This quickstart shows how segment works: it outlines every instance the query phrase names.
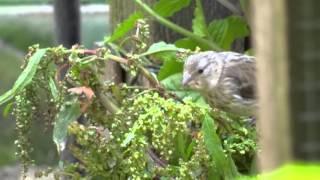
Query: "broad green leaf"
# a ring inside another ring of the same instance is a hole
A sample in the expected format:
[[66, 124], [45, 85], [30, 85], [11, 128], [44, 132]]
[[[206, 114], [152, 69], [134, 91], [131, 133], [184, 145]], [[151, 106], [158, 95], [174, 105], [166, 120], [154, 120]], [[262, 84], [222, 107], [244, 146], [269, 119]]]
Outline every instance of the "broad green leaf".
[[159, 0], [154, 6], [153, 8], [156, 13], [164, 17], [169, 17], [173, 15], [175, 13], [186, 7], [190, 4], [191, 0]]
[[182, 133], [178, 133], [176, 137], [175, 138], [175, 147], [176, 153], [175, 151], [174, 157], [176, 157], [178, 161], [176, 162], [180, 161], [178, 159], [182, 158], [184, 161], [188, 161], [191, 157], [193, 155], [195, 143], [195, 140], [192, 140], [190, 134]]
[[198, 43], [193, 40], [189, 38], [184, 38], [177, 40], [175, 43], [176, 46], [180, 48], [190, 49], [191, 50], [195, 50], [198, 45]]
[[129, 17], [116, 27], [114, 31], [110, 37], [105, 38], [105, 43], [108, 43], [113, 42], [125, 36], [128, 32], [134, 28], [137, 21], [139, 19], [143, 18], [143, 16], [141, 12], [137, 12], [133, 14], [129, 16]]
[[58, 152], [64, 151], [67, 134], [68, 126], [71, 122], [72, 122], [78, 119], [81, 114], [80, 104], [77, 99], [77, 97], [72, 97], [74, 98], [70, 101], [65, 102], [61, 107], [60, 110], [57, 115], [55, 122], [53, 133], [53, 140], [57, 146]]
[[4, 94], [0, 96], [0, 105], [1, 105], [9, 101], [20, 91], [30, 83], [31, 83], [33, 78], [36, 73], [38, 65], [42, 59], [42, 58], [45, 54], [47, 50], [48, 49], [39, 49], [31, 56], [28, 63], [26, 67], [20, 75], [14, 84], [12, 88]]
[[183, 49], [177, 47], [173, 44], [168, 44], [162, 41], [161, 42], [155, 43], [151, 45], [147, 51], [139, 55], [139, 57], [141, 57], [149, 55], [158, 53], [162, 52], [171, 51], [182, 51]]
[[196, 144], [196, 142], [197, 141], [193, 140], [192, 141], [188, 146], [186, 150], [186, 155], [188, 159], [190, 158], [193, 152], [194, 148]]
[[249, 35], [249, 31], [248, 26], [246, 22], [243, 18], [244, 17], [236, 16], [228, 16], [230, 17], [220, 20], [215, 20], [210, 23], [208, 29], [210, 37], [215, 42], [222, 48], [226, 50], [230, 50], [232, 44], [236, 39], [245, 37], [245, 36]]
[[205, 101], [201, 95], [197, 92], [187, 89], [183, 88], [181, 83], [182, 81], [182, 75], [181, 73], [177, 73], [168, 77], [161, 81], [161, 83], [167, 90], [172, 92], [182, 99], [186, 97], [192, 98], [192, 100], [200, 105], [207, 106], [206, 102]]
[[202, 2], [201, 0], [196, 0], [196, 7], [194, 13], [194, 19], [192, 21], [192, 27], [193, 33], [201, 37], [204, 37], [208, 35], [208, 32], [206, 22], [205, 16], [203, 11]]
[[158, 59], [163, 61], [163, 65], [162, 65], [158, 74], [158, 79], [161, 80], [173, 74], [180, 72], [182, 72], [183, 67], [183, 63], [178, 61], [177, 59], [176, 52], [180, 51], [184, 50], [181, 48], [177, 48], [175, 45], [171, 44], [167, 44], [164, 42], [159, 42], [154, 44], [145, 52], [139, 56], [152, 55]]
[[193, 40], [189, 38], [183, 38], [178, 40], [175, 43], [176, 46], [180, 48], [188, 49], [192, 50], [196, 50], [197, 47], [201, 48], [201, 50], [211, 50], [213, 49], [208, 46], [207, 45], [196, 42]]
[[238, 174], [236, 168], [232, 159], [227, 155], [223, 152], [222, 144], [218, 136], [215, 131], [215, 127], [213, 119], [207, 114], [206, 114], [204, 119], [202, 123], [202, 132], [204, 136], [204, 140], [206, 148], [213, 161], [212, 167], [213, 166], [214, 168], [212, 174], [216, 174], [214, 176], [218, 178], [212, 178], [215, 179], [234, 179]]
[[183, 63], [174, 58], [166, 60], [165, 60], [163, 64], [160, 69], [160, 70], [158, 74], [158, 79], [161, 80], [162, 80], [170, 76], [171, 75], [178, 73], [181, 73], [183, 70]]
[[186, 161], [188, 160], [186, 156], [185, 150], [186, 150], [187, 141], [185, 135], [181, 134], [183, 133], [178, 133], [175, 140], [176, 141], [175, 146], [176, 144], [176, 148], [179, 154], [179, 156], [181, 156], [185, 162]]

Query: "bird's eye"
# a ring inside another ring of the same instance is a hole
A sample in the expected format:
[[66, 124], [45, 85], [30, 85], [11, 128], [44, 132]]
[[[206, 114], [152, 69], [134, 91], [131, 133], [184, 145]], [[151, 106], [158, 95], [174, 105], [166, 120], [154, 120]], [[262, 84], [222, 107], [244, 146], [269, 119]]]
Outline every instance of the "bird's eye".
[[203, 69], [198, 69], [198, 73], [201, 74], [203, 73]]

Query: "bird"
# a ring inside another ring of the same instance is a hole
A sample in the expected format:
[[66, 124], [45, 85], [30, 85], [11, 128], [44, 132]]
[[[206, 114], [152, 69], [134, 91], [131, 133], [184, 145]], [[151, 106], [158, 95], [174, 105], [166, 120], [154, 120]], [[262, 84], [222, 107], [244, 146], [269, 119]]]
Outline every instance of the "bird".
[[204, 51], [193, 54], [187, 57], [184, 64], [182, 84], [184, 86], [200, 92], [204, 97], [206, 101], [212, 109], [213, 107], [238, 116], [254, 116], [257, 108], [256, 85], [256, 62], [255, 57], [235, 52], [227, 51], [223, 52], [209, 51]]

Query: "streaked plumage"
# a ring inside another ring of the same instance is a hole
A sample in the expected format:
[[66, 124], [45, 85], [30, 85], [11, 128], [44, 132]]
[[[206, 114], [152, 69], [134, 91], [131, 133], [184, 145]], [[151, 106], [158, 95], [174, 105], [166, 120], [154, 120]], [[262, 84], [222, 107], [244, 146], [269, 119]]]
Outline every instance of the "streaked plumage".
[[220, 52], [208, 51], [192, 55], [187, 58], [185, 62], [183, 76], [183, 84], [202, 93], [211, 107], [219, 108], [228, 112], [239, 115], [249, 116], [254, 114], [256, 107], [256, 98], [255, 91], [256, 85], [255, 70], [256, 72], [255, 63], [255, 59], [254, 57], [232, 52]]

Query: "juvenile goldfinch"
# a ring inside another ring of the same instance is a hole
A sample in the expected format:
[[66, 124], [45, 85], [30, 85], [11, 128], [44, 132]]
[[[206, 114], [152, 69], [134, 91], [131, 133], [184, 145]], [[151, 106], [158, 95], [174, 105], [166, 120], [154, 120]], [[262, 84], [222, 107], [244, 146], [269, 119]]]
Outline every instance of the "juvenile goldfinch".
[[255, 114], [256, 104], [256, 94], [255, 96], [256, 81], [255, 74], [256, 68], [255, 57], [233, 52], [220, 52], [208, 51], [206, 52], [202, 52], [189, 56], [186, 60], [184, 65], [183, 80], [182, 84], [198, 91], [206, 98], [206, 100], [211, 107], [221, 109], [227, 112], [242, 116], [252, 116]]

